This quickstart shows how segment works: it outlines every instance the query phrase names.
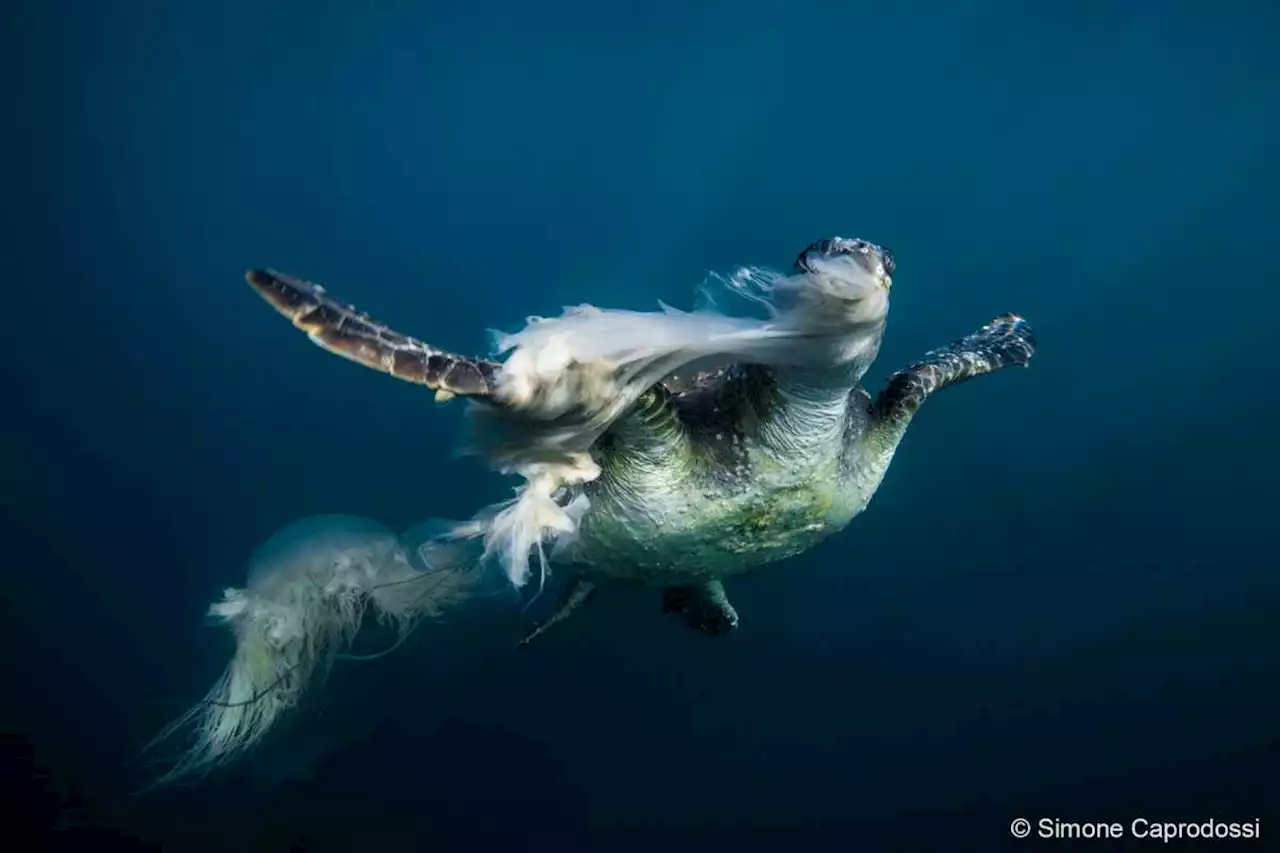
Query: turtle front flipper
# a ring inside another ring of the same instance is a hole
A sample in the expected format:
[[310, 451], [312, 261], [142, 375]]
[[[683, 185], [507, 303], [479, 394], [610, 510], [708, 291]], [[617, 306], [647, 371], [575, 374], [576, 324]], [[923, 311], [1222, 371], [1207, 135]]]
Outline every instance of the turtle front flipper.
[[1036, 350], [1036, 340], [1028, 323], [1017, 315], [1005, 313], [978, 330], [943, 347], [926, 354], [924, 358], [893, 374], [871, 406], [871, 435], [883, 441], [887, 450], [895, 447], [919, 407], [932, 393], [965, 380], [1012, 366], [1027, 366]]
[[491, 398], [496, 386], [495, 377], [499, 364], [485, 360], [465, 357], [436, 349], [373, 320], [350, 305], [343, 305], [319, 285], [270, 270], [249, 270], [245, 279], [266, 301], [308, 335], [314, 343], [335, 354], [403, 380], [423, 385], [437, 392], [437, 399], [442, 402], [456, 396]]
[[663, 613], [678, 613], [689, 627], [715, 635], [728, 633], [737, 627], [739, 619], [736, 611], [728, 600], [722, 583], [719, 579], [693, 585], [670, 587], [663, 589]]

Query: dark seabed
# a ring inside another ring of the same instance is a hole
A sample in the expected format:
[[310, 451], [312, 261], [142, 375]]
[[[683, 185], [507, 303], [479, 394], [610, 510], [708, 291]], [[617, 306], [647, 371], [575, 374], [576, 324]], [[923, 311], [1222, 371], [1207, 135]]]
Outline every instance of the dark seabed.
[[[494, 836], [562, 849], [1004, 849], [1011, 819], [1261, 821], [1265, 837], [1280, 837], [1277, 518], [1276, 286], [1280, 285], [1280, 5], [1273, 2], [557, 3], [266, 2], [66, 3], [7, 6], [1, 35], [9, 151], [4, 193], [3, 615], [4, 839], [35, 832], [34, 849], [305, 850], [474, 850]], [[246, 266], [272, 266], [315, 280], [407, 332], [460, 352], [487, 352], [488, 334], [581, 301], [627, 308], [688, 307], [705, 273], [747, 263], [783, 266], [809, 241], [839, 233], [890, 245], [899, 259], [889, 335], [870, 380], [1008, 310], [1033, 322], [1042, 347], [1034, 365], [944, 392], [921, 412], [870, 511], [813, 553], [730, 584], [743, 627], [713, 640], [660, 615], [657, 591], [608, 595], [524, 653], [510, 648], [528, 619], [516, 607], [484, 609], [422, 631], [407, 648], [376, 664], [342, 664], [290, 727], [254, 760], [201, 784], [133, 797], [153, 771], [137, 750], [218, 676], [230, 643], [202, 614], [223, 587], [242, 583], [248, 554], [282, 524], [319, 512], [369, 516], [399, 531], [428, 517], [459, 517], [508, 494], [511, 483], [452, 453], [462, 408], [321, 353], [270, 311], [240, 280]]]

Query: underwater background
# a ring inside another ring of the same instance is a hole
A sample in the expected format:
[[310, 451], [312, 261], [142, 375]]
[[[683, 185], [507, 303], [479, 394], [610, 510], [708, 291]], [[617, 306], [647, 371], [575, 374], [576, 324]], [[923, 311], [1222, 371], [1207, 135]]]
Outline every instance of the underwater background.
[[[70, 849], [275, 850], [458, 849], [495, 836], [572, 848], [776, 849], [785, 841], [832, 849], [1002, 850], [1011, 820], [1262, 820], [1265, 834], [1280, 838], [1277, 517], [1277, 287], [1280, 283], [1280, 5], [1271, 2], [553, 3], [276, 2], [64, 3], [10, 4], [1, 33], [7, 140], [3, 243], [3, 699], [5, 835]], [[402, 530], [429, 517], [462, 518], [513, 486], [455, 451], [462, 407], [322, 353], [243, 285], [245, 268], [268, 265], [318, 282], [394, 327], [454, 351], [487, 353], [489, 333], [582, 302], [625, 308], [689, 307], [704, 276], [748, 263], [784, 267], [807, 242], [839, 233], [891, 246], [899, 262], [887, 337], [869, 381], [1009, 310], [1028, 317], [1041, 343], [1033, 365], [943, 392], [921, 411], [869, 512], [814, 552], [729, 584], [743, 624], [733, 635], [709, 639], [660, 614], [657, 590], [608, 594], [525, 651], [511, 648], [539, 607], [481, 607], [425, 630], [379, 663], [340, 665], [290, 726], [254, 759], [201, 784], [134, 796], [157, 771], [138, 749], [217, 678], [232, 643], [202, 615], [224, 587], [241, 584], [250, 553], [282, 525], [313, 514], [352, 513]]]

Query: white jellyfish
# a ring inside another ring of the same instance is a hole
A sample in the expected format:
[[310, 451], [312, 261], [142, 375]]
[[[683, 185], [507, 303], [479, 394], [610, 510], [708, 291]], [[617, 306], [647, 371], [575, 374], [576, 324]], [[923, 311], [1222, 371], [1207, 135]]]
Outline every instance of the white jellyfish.
[[229, 665], [205, 698], [172, 723], [152, 742], [152, 746], [183, 734], [189, 741], [177, 763], [154, 784], [160, 785], [225, 764], [259, 743], [288, 710], [296, 706], [310, 683], [321, 678], [336, 659], [353, 656], [345, 653], [366, 618], [390, 623], [399, 634], [398, 646], [421, 619], [435, 617], [474, 594], [481, 575], [476, 547], [455, 532], [436, 537], [433, 532], [459, 526], [430, 521], [409, 531], [407, 549], [395, 534], [375, 521], [341, 514], [303, 518], [280, 529], [252, 555], [245, 587], [227, 589], [222, 599], [210, 606], [208, 614], [233, 630], [236, 648]]

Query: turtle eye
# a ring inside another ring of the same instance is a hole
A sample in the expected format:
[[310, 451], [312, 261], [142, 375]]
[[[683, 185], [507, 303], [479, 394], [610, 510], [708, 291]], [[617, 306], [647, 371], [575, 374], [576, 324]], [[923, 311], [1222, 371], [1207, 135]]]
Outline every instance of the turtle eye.
[[880, 251], [882, 258], [882, 262], [885, 273], [890, 276], [894, 275], [896, 271], [896, 264], [893, 252], [887, 248], [881, 247]]

